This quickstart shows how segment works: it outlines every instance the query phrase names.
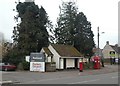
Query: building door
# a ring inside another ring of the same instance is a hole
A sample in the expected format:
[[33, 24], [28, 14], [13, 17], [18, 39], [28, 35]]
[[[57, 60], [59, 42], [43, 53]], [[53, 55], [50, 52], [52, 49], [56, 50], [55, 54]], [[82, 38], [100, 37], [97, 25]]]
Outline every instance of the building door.
[[64, 69], [66, 69], [66, 58], [64, 58]]
[[79, 68], [78, 67], [78, 58], [75, 58], [75, 69]]

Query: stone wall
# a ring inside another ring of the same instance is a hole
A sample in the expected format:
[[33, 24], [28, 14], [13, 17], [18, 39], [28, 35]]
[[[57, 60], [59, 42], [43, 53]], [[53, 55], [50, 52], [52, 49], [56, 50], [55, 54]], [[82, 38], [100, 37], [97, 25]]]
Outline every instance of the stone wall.
[[56, 63], [54, 62], [46, 62], [45, 65], [45, 71], [48, 72], [55, 72], [56, 70]]

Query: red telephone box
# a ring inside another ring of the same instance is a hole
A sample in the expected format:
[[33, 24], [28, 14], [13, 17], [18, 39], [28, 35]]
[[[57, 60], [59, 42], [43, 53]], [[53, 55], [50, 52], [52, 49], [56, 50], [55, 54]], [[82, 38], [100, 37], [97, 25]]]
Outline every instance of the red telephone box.
[[94, 69], [100, 69], [100, 57], [99, 56], [95, 56], [93, 57], [94, 61]]
[[79, 62], [79, 71], [82, 72], [83, 72], [83, 62]]

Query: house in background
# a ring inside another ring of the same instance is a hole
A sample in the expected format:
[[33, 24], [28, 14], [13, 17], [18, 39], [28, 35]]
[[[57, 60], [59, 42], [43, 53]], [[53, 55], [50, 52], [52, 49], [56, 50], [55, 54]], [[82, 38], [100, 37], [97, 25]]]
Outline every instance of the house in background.
[[79, 63], [81, 59], [82, 61], [83, 57], [83, 56], [77, 49], [70, 45], [55, 44], [51, 44], [46, 48], [43, 47], [40, 52], [41, 52], [45, 53], [46, 57], [46, 62], [56, 62], [56, 69], [64, 69], [75, 68], [79, 68]]
[[99, 48], [93, 48], [93, 51], [94, 55], [92, 56], [100, 55], [98, 56], [102, 56], [102, 50], [104, 49], [99, 49], [101, 48], [97, 49]]
[[119, 48], [118, 44], [114, 45], [110, 45], [108, 40], [106, 43], [106, 44], [103, 49], [102, 52], [105, 59], [112, 57], [118, 58], [119, 56], [120, 58], [120, 46]]

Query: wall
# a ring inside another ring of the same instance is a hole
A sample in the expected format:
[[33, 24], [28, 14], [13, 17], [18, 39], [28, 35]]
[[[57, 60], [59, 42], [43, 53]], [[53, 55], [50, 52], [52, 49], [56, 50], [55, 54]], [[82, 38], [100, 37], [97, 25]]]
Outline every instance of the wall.
[[63, 62], [64, 62], [62, 58], [60, 60], [60, 69], [64, 69], [64, 65]]
[[47, 62], [45, 63], [46, 67], [45, 68], [46, 72], [55, 72], [56, 70], [56, 64], [54, 62], [50, 63], [52, 62]]
[[60, 63], [59, 65], [60, 60], [60, 56], [56, 51], [50, 44], [48, 47], [48, 48], [53, 54], [53, 61], [56, 62], [56, 69], [60, 69]]
[[40, 52], [44, 52], [46, 57], [45, 62], [51, 62], [51, 56], [48, 56], [45, 52], [43, 48], [42, 48]]
[[75, 59], [66, 59], [66, 68], [71, 68], [75, 67]]
[[[109, 53], [110, 51], [114, 51], [112, 47], [106, 44], [102, 52], [105, 59], [106, 58], [110, 58], [110, 54]], [[115, 56], [116, 57], [118, 57], [117, 53]]]

